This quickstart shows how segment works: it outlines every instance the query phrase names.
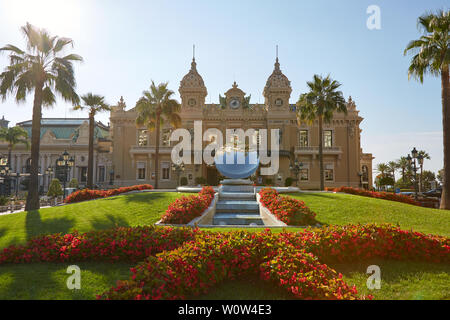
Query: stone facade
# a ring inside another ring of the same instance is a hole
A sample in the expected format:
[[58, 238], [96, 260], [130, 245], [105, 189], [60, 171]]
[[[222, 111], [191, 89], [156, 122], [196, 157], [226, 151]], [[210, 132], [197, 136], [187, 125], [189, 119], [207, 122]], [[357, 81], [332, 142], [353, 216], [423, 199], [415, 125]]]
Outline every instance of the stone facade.
[[[290, 103], [292, 89], [290, 81], [282, 72], [277, 58], [273, 72], [269, 77], [264, 88], [264, 104], [250, 104], [250, 97], [238, 87], [236, 81], [223, 97], [219, 96], [219, 104], [206, 104], [207, 89], [201, 76], [198, 71], [195, 59], [191, 62], [191, 68], [181, 81], [180, 86], [182, 128], [193, 130], [195, 120], [202, 120], [203, 132], [210, 128], [216, 128], [222, 131], [224, 138], [226, 129], [280, 129], [280, 168], [278, 174], [263, 178], [270, 179], [274, 185], [284, 185], [286, 177], [296, 178], [294, 173], [290, 171], [290, 165], [295, 158], [303, 165], [298, 177], [298, 186], [303, 189], [319, 189], [318, 130], [318, 123], [309, 124], [305, 123], [298, 124], [294, 105]], [[372, 154], [362, 153], [360, 124], [363, 120], [358, 111], [355, 103], [350, 96], [348, 100], [348, 115], [335, 113], [331, 123], [324, 125], [324, 153], [325, 187], [345, 186], [360, 187], [372, 187]], [[136, 127], [135, 119], [137, 115], [134, 109], [127, 110], [122, 98], [110, 113], [110, 124], [111, 155], [115, 185], [130, 185], [138, 183], [147, 183], [154, 184], [154, 177], [155, 133]], [[162, 130], [160, 145], [159, 188], [172, 188], [177, 185], [180, 177], [171, 169], [171, 151], [174, 144], [169, 142], [171, 128], [166, 126]], [[181, 177], [186, 177], [189, 185], [196, 185], [196, 178], [203, 178], [210, 184], [217, 184], [220, 178], [214, 166], [193, 164], [185, 166], [185, 171], [181, 173]]]

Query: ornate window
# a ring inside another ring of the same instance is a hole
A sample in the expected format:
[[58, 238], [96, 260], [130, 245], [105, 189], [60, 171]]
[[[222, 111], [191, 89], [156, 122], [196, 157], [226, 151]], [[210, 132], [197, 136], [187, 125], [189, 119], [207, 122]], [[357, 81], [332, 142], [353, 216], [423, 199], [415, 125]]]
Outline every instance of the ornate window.
[[283, 100], [281, 98], [277, 98], [275, 101], [275, 105], [279, 107], [283, 105]]
[[332, 130], [324, 130], [323, 133], [324, 144], [324, 148], [331, 148], [333, 145]]
[[145, 162], [137, 162], [137, 180], [145, 180], [146, 178], [146, 169]]
[[106, 171], [105, 170], [105, 166], [99, 166], [98, 169], [98, 182], [104, 182], [105, 180], [105, 175]]
[[328, 181], [333, 181], [334, 179], [334, 169], [325, 169], [324, 172], [325, 180]]
[[308, 147], [308, 130], [300, 130], [299, 135], [299, 146], [302, 147]]
[[162, 180], [169, 180], [170, 178], [170, 163], [168, 162], [162, 162], [161, 164], [162, 176]]
[[363, 165], [362, 168], [362, 179], [365, 183], [366, 182], [369, 180], [368, 171], [368, 167], [365, 165]]
[[309, 179], [309, 169], [303, 168], [305, 169], [300, 169], [299, 176], [300, 176], [300, 180], [303, 181], [308, 181]]
[[138, 146], [143, 147], [148, 145], [148, 130], [144, 129], [139, 129], [138, 132]]
[[196, 100], [193, 98], [192, 98], [188, 100], [188, 104], [190, 107], [194, 107], [196, 104]]

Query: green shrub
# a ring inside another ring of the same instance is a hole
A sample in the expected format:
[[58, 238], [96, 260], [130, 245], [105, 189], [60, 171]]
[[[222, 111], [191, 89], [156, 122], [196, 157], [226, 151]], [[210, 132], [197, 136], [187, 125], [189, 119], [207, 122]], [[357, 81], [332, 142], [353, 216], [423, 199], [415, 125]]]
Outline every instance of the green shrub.
[[180, 181], [180, 185], [182, 186], [186, 186], [188, 183], [188, 181], [187, 177], [181, 177]]
[[69, 188], [76, 188], [77, 190], [78, 186], [78, 180], [75, 178], [73, 178], [69, 183]]
[[198, 185], [202, 185], [206, 184], [206, 179], [203, 177], [196, 177], [195, 179], [195, 183]]
[[47, 195], [51, 197], [55, 197], [63, 195], [63, 193], [64, 193], [59, 180], [57, 179], [53, 179], [51, 182], [51, 183], [48, 190]]
[[9, 200], [9, 198], [5, 196], [0, 196], [0, 206], [6, 206], [8, 204]]
[[289, 177], [285, 179], [285, 187], [289, 187], [292, 186], [292, 185], [294, 181], [294, 179], [290, 177]]

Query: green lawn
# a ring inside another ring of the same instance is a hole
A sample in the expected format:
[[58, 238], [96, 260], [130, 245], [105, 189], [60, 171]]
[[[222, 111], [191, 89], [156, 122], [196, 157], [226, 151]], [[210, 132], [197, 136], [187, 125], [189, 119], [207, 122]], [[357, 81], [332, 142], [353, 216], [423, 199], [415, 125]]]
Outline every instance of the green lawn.
[[[83, 232], [120, 226], [132, 226], [152, 224], [159, 220], [169, 204], [181, 194], [157, 192], [133, 194], [45, 209], [33, 212], [0, 216], [0, 249], [12, 243], [22, 243], [26, 240], [37, 235], [77, 230]], [[124, 263], [77, 263], [81, 269], [81, 290], [70, 291], [66, 286], [68, 264], [44, 264], [0, 265], [0, 299], [94, 299], [96, 295], [108, 290], [118, 280], [128, 279], [131, 265]], [[445, 211], [418, 207], [395, 202], [344, 194], [320, 193], [299, 193], [290, 195], [302, 200], [317, 214], [317, 220], [324, 224], [374, 223], [385, 223], [398, 224], [404, 229], [413, 229], [422, 232], [450, 236], [450, 211]], [[422, 263], [382, 261], [370, 263], [381, 266], [382, 290], [369, 291], [366, 286], [368, 263], [331, 266], [344, 274], [345, 280], [350, 284], [355, 284], [361, 294], [372, 294], [377, 299], [450, 299], [450, 291], [447, 286], [450, 281], [450, 266]], [[198, 299], [289, 299], [290, 295], [270, 285], [251, 278], [225, 282]], [[213, 231], [227, 231], [233, 228], [212, 228]], [[260, 231], [264, 228], [257, 228], [249, 231]], [[293, 231], [302, 230], [301, 228], [287, 229]], [[283, 229], [273, 229], [277, 233]]]
[[123, 280], [128, 279], [131, 274], [129, 270], [133, 265], [124, 263], [94, 263], [80, 262], [75, 264], [80, 267], [81, 273], [81, 290], [70, 290], [67, 288], [66, 281], [71, 274], [67, 274], [67, 269], [70, 264], [60, 264], [44, 263], [13, 265], [6, 265], [0, 266], [0, 300], [67, 300], [67, 299], [74, 300], [79, 299], [86, 300], [95, 299], [96, 295], [105, 292], [115, 285], [117, 280]]
[[290, 195], [296, 198], [304, 201], [317, 215], [316, 219], [323, 224], [340, 225], [360, 223], [364, 224], [369, 223], [388, 223], [398, 225], [402, 228], [408, 230], [412, 229], [424, 233], [437, 234], [450, 237], [450, 210], [443, 210], [419, 207], [398, 202], [346, 194], [320, 193], [298, 193]]
[[[334, 269], [343, 274], [344, 280], [350, 285], [356, 285], [358, 292], [364, 295], [372, 294], [375, 300], [437, 300], [450, 299], [450, 265], [416, 262], [394, 261], [372, 261], [358, 264], [345, 264], [331, 265]], [[369, 276], [366, 272], [369, 265], [379, 265], [381, 273], [381, 289], [368, 290], [366, 282]]]
[[137, 193], [128, 195], [124, 195], [92, 201], [82, 202], [64, 206], [41, 209], [37, 211], [20, 213], [0, 216], [0, 249], [10, 244], [22, 243], [28, 239], [37, 235], [43, 234], [60, 233], [58, 232], [67, 233], [77, 229], [80, 232], [111, 228], [117, 226], [133, 226], [153, 224], [159, 220], [161, 216], [166, 210], [169, 204], [181, 195], [177, 193], [150, 192], [152, 193]]

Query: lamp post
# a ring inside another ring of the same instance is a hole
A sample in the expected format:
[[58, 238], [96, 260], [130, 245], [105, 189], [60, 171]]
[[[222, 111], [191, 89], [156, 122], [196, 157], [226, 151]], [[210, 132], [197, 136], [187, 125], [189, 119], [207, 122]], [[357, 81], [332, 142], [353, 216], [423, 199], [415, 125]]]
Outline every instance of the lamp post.
[[407, 158], [406, 158], [408, 162], [414, 173], [414, 183], [415, 195], [415, 199], [416, 201], [418, 197], [417, 180], [417, 169], [418, 171], [417, 164], [419, 165], [419, 166], [423, 164], [423, 156], [419, 154], [415, 147], [414, 147], [410, 154], [408, 154]]
[[180, 183], [180, 175], [182, 171], [183, 173], [185, 169], [184, 164], [184, 163], [179, 164], [172, 163], [171, 167], [173, 172], [175, 172], [177, 176], [177, 185], [181, 184]]
[[[53, 172], [53, 167], [50, 166], [46, 169], [45, 174], [47, 176], [48, 184], [47, 184], [49, 187], [50, 183], [51, 175], [52, 175], [54, 171]], [[44, 191], [45, 189], [45, 178], [44, 180]]]
[[296, 185], [298, 188], [298, 176], [303, 166], [303, 163], [299, 162], [296, 158], [294, 161], [295, 162], [291, 164], [289, 168], [290, 168], [291, 172], [294, 172], [296, 179]]
[[71, 158], [67, 151], [63, 151], [65, 152], [58, 158], [56, 163], [58, 168], [62, 170], [63, 170], [64, 175], [63, 184], [63, 196], [65, 199], [66, 191], [66, 186], [67, 176], [68, 170], [74, 166], [74, 160], [72, 156]]

